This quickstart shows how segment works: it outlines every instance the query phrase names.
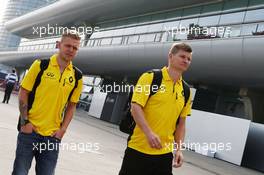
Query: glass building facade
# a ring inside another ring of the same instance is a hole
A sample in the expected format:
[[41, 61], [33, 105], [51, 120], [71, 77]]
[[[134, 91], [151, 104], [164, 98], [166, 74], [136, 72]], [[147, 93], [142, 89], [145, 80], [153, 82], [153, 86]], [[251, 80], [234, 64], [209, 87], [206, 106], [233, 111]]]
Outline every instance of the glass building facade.
[[57, 1], [58, 0], [8, 0], [3, 16], [2, 20], [0, 24], [0, 46], [1, 50], [16, 50], [16, 49], [20, 42], [20, 37], [17, 36], [10, 33], [5, 29], [4, 24], [6, 22], [10, 20], [23, 15], [27, 13]]
[[219, 2], [195, 6], [187, 8], [183, 8], [152, 14], [134, 17], [121, 20], [100, 23], [96, 25], [100, 27], [101, 31], [93, 33], [93, 34], [88, 42], [87, 46], [94, 47], [110, 45], [123, 45], [147, 42], [171, 42], [185, 40], [210, 39], [239, 37], [264, 35], [264, 0], [226, 0]]
[[[81, 47], [92, 47], [126, 45], [142, 43], [150, 43], [169, 42], [190, 40], [213, 39], [225, 39], [243, 37], [262, 37], [264, 34], [264, 0], [224, 0], [226, 1], [217, 2], [190, 7], [174, 9], [167, 11], [132, 17], [129, 18], [103, 22], [94, 25], [100, 28], [100, 32], [94, 32], [88, 40], [89, 41], [82, 41]], [[55, 49], [55, 41], [59, 38], [46, 39], [48, 38], [41, 38], [41, 40], [30, 40], [27, 42], [21, 42], [18, 50], [23, 51], [36, 50], [51, 49]]]

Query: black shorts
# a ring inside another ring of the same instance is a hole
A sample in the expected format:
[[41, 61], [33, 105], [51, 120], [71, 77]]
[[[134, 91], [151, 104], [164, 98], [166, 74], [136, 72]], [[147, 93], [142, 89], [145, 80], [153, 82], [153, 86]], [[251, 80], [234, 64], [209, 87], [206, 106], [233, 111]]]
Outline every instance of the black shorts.
[[159, 155], [151, 155], [145, 154], [130, 148], [125, 149], [125, 153], [122, 164], [121, 169], [119, 173], [119, 175], [172, 175], [172, 167], [173, 155], [174, 154], [170, 153]]

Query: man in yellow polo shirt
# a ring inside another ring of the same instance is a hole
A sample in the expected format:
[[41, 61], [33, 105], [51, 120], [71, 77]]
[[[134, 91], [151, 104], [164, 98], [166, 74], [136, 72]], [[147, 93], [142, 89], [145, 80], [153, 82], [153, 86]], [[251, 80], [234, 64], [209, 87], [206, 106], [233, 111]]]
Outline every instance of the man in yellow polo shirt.
[[[144, 73], [139, 79], [133, 93], [131, 108], [131, 112], [136, 124], [132, 134], [128, 140], [128, 146], [126, 150], [121, 169], [118, 175], [172, 175], [172, 166], [176, 167], [176, 168], [181, 166], [183, 162], [183, 156], [180, 146], [184, 139], [185, 131], [185, 118], [191, 114], [191, 103], [190, 96], [185, 106], [185, 100], [183, 92], [182, 75], [189, 67], [192, 59], [192, 50], [190, 46], [184, 43], [173, 44], [168, 55], [168, 66], [163, 68], [162, 69], [162, 82], [158, 91], [149, 98], [150, 89], [149, 88], [153, 79], [153, 73]], [[178, 119], [179, 123], [175, 126]]]
[[[38, 78], [43, 60], [36, 60], [31, 66], [28, 72], [22, 82], [19, 94], [20, 124], [20, 131], [18, 135], [16, 154], [13, 171], [12, 175], [27, 175], [30, 168], [33, 157], [35, 157], [36, 163], [35, 172], [36, 170], [36, 175], [53, 175], [55, 170], [59, 151], [59, 144], [65, 133], [74, 113], [82, 88], [82, 74], [72, 65], [72, 61], [76, 55], [80, 44], [80, 37], [72, 32], [68, 32], [63, 34], [61, 40], [58, 44], [59, 52], [50, 57], [49, 61], [46, 68], [41, 75], [39, 84], [35, 90], [34, 87]], [[75, 75], [78, 71], [81, 78], [77, 79]], [[32, 97], [33, 90], [34, 92]]]

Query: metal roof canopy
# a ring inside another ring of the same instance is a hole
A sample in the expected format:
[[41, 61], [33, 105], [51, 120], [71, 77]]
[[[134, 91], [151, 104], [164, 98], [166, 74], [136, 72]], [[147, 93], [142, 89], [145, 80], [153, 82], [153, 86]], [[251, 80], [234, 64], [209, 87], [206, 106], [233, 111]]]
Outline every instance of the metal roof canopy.
[[123, 18], [161, 11], [200, 4], [204, 3], [215, 2], [220, 0], [156, 0], [90, 0], [63, 0], [24, 15], [9, 21], [5, 24], [7, 29], [11, 32], [22, 37], [29, 38], [34, 38], [39, 37], [34, 31], [33, 26], [36, 30], [37, 27], [46, 27], [48, 24], [52, 26], [69, 27], [84, 23], [89, 24], [95, 24], [99, 22]]

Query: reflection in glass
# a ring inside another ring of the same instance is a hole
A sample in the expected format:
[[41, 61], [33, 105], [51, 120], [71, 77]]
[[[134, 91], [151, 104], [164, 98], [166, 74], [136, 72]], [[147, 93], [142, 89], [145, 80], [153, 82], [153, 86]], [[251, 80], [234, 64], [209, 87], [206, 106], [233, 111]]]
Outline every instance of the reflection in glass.
[[158, 31], [159, 32], [160, 30], [161, 32], [164, 24], [165, 23], [159, 23], [157, 24], [153, 24], [149, 25], [148, 30], [148, 32], [157, 32]]
[[257, 32], [253, 33], [253, 35], [264, 35], [264, 23], [261, 23], [257, 25]]
[[198, 25], [203, 26], [215, 26], [217, 25], [219, 21], [220, 15], [214, 15], [216, 16], [211, 16], [203, 17], [199, 18], [199, 20]]
[[130, 35], [135, 33], [135, 31], [136, 27], [129, 27], [131, 28], [126, 28], [124, 31], [123, 35]]
[[188, 8], [184, 9], [183, 14], [184, 18], [186, 16], [195, 15], [199, 15], [201, 11], [201, 6], [196, 7]]
[[180, 21], [174, 21], [170, 22], [166, 22], [163, 26], [163, 31], [167, 31], [165, 32], [169, 31], [167, 32], [174, 30], [174, 29], [178, 29]]
[[154, 42], [155, 36], [155, 34], [143, 34], [145, 35], [140, 35], [139, 41], [137, 42]]
[[114, 37], [112, 40], [112, 45], [117, 45], [121, 44], [122, 40], [122, 37]]
[[231, 1], [224, 1], [224, 6], [223, 10], [226, 10], [238, 8], [247, 7], [248, 1], [249, 0], [233, 0]]
[[94, 46], [98, 46], [99, 43], [99, 39], [96, 39], [94, 43]]
[[169, 33], [167, 32], [163, 32], [162, 35], [161, 42], [166, 42], [168, 38]]
[[[221, 35], [221, 27], [207, 27], [196, 25], [191, 25], [188, 33], [187, 38], [188, 40], [201, 39], [205, 39], [218, 38], [220, 37], [218, 33], [218, 31], [219, 31]], [[225, 30], [223, 29], [222, 29], [223, 31]]]
[[264, 19], [264, 9], [259, 9], [255, 10], [251, 10], [246, 12], [245, 22], [257, 21], [262, 20]]
[[255, 33], [256, 31], [257, 24], [246, 24], [248, 25], [244, 25], [242, 26], [241, 35], [244, 36], [249, 35], [253, 35], [254, 31]]
[[189, 19], [181, 20], [179, 28], [187, 28], [192, 24], [196, 25], [198, 22], [198, 18], [191, 18], [193, 19]]
[[131, 35], [133, 36], [129, 36], [128, 40], [128, 44], [137, 43], [139, 38], [139, 36], [137, 35]]
[[224, 34], [224, 38], [235, 37], [240, 36], [241, 28], [241, 26], [239, 25], [237, 26], [230, 26], [226, 27], [225, 33]]
[[242, 23], [243, 21], [244, 16], [245, 12], [236, 12], [238, 13], [233, 13], [225, 14], [221, 16], [219, 24], [221, 25], [226, 24]]
[[155, 42], [161, 42], [162, 36], [163, 33], [157, 33], [155, 37]]
[[149, 25], [145, 25], [143, 26], [137, 26], [135, 30], [135, 33], [133, 34], [146, 33], [147, 32], [148, 26]]
[[110, 45], [111, 43], [111, 38], [105, 38], [101, 40], [101, 45]]
[[219, 2], [221, 3], [216, 3], [212, 4], [204, 5], [201, 13], [203, 14], [204, 13], [217, 12], [222, 10], [223, 3]]

